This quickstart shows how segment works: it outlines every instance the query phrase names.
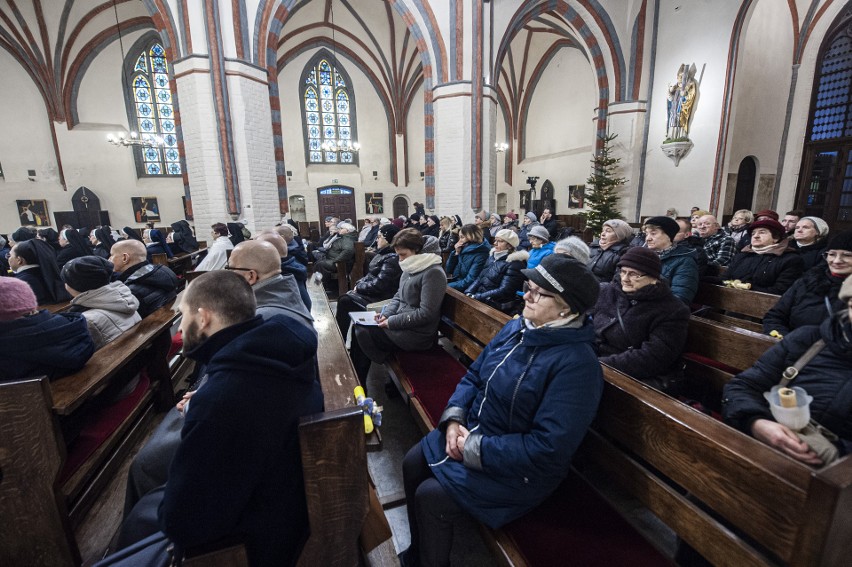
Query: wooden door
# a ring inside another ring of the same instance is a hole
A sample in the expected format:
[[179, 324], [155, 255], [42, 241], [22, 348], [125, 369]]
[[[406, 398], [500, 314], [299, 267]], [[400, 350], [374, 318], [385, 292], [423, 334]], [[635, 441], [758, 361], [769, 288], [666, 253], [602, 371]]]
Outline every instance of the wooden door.
[[354, 192], [353, 188], [344, 186], [334, 185], [318, 188], [318, 195], [320, 219], [323, 220], [328, 216], [332, 216], [341, 219], [350, 219], [355, 224], [357, 220]]
[[402, 196], [398, 196], [394, 198], [392, 206], [393, 210], [393, 214], [394, 218], [398, 218], [400, 216], [408, 216], [409, 203], [406, 197]]

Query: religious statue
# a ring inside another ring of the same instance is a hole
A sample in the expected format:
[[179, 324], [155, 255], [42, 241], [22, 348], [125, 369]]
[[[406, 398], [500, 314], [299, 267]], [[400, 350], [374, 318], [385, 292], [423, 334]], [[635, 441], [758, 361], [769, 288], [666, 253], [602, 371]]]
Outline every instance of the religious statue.
[[697, 85], [694, 77], [696, 69], [695, 65], [682, 64], [679, 69], [677, 77], [677, 84], [668, 84], [667, 103], [667, 137], [671, 140], [688, 138], [689, 123], [692, 112], [696, 94]]

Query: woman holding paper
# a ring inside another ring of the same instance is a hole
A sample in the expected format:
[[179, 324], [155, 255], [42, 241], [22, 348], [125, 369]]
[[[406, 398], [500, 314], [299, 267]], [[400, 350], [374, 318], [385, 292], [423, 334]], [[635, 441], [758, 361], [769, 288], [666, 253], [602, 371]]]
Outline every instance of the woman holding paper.
[[440, 315], [440, 310], [447, 283], [446, 276], [441, 266], [441, 257], [436, 254], [423, 252], [424, 238], [418, 229], [404, 229], [394, 236], [391, 245], [397, 253], [402, 274], [398, 290], [390, 302], [376, 318], [377, 326], [356, 326], [353, 332], [350, 353], [359, 380], [364, 386], [372, 362], [383, 363], [391, 352], [400, 350], [411, 351], [428, 350], [435, 342]]

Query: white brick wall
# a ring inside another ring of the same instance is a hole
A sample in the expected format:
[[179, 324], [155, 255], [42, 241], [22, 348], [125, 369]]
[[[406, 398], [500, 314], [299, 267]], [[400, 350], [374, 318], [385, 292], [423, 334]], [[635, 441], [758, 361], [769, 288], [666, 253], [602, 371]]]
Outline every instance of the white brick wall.
[[470, 98], [465, 95], [437, 100], [434, 104], [435, 139], [441, 142], [435, 144], [435, 164], [436, 214], [442, 215], [460, 214], [465, 222], [472, 220], [474, 212], [470, 206], [471, 168]]

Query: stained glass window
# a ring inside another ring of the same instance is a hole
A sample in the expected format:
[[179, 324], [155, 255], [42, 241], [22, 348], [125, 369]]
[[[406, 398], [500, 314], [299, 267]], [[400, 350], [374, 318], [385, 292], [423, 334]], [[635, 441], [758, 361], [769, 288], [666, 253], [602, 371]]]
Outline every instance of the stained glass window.
[[[341, 163], [348, 164], [357, 163], [357, 153], [351, 150], [351, 145], [356, 143], [357, 139], [354, 124], [354, 103], [349, 79], [344, 70], [332, 64], [333, 58], [326, 52], [322, 52], [306, 66], [303, 75], [301, 88], [303, 109], [305, 120], [305, 143], [307, 163]], [[329, 143], [333, 144], [332, 148], [327, 147]]]
[[182, 171], [178, 146], [177, 130], [174, 116], [173, 97], [170, 87], [168, 63], [165, 50], [159, 42], [154, 42], [141, 51], [132, 67], [130, 76], [129, 93], [133, 106], [133, 118], [136, 124], [132, 125], [142, 138], [147, 136], [161, 138], [164, 142], [163, 147], [134, 147], [141, 165], [141, 174], [149, 176], [168, 175], [181, 175]]

